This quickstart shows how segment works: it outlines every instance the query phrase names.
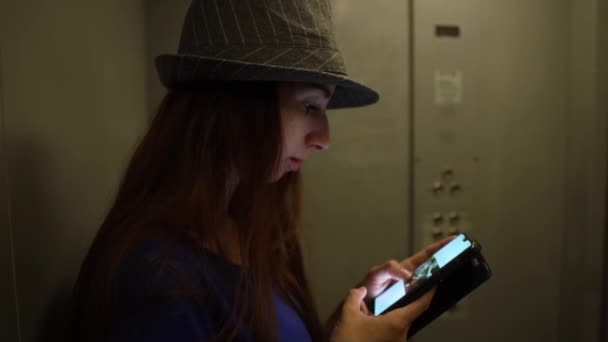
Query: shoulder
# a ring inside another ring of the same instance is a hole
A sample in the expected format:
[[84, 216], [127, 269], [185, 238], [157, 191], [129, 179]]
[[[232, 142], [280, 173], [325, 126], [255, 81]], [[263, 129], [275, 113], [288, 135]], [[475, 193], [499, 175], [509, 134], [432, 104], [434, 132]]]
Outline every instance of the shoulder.
[[220, 329], [230, 307], [226, 297], [232, 295], [233, 289], [230, 284], [230, 270], [223, 264], [221, 259], [202, 250], [197, 250], [186, 244], [167, 243], [165, 240], [149, 239], [138, 244], [128, 253], [119, 266], [112, 283], [113, 318], [117, 319], [113, 323], [113, 334], [117, 340], [127, 340], [144, 338], [156, 341], [171, 336], [179, 336], [181, 340], [201, 340], [212, 335]]
[[205, 292], [221, 290], [221, 283], [229, 280], [234, 272], [220, 257], [213, 255], [201, 248], [197, 248], [190, 243], [167, 241], [154, 237], [142, 241], [134, 246], [127, 254], [118, 267], [113, 280], [113, 287], [118, 291], [132, 294], [145, 295], [165, 294], [169, 291], [177, 296], [180, 291], [191, 293], [195, 292], [199, 295]]

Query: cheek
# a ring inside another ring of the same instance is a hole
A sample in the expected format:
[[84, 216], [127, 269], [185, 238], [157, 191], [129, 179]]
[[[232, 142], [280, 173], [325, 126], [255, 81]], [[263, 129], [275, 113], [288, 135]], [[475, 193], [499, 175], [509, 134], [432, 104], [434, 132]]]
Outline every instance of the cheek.
[[295, 152], [299, 145], [305, 130], [302, 121], [293, 116], [284, 122], [282, 134], [283, 136], [282, 147], [283, 153], [282, 157], [287, 157]]

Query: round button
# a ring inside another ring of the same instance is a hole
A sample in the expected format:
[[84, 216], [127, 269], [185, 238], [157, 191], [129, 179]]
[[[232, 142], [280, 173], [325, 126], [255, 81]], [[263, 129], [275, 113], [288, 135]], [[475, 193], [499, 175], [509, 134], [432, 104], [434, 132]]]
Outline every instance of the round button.
[[433, 227], [431, 230], [431, 231], [433, 238], [437, 239], [442, 237], [443, 236], [443, 232], [442, 232], [441, 228], [437, 227]]
[[462, 186], [458, 184], [452, 184], [449, 190], [451, 195], [454, 195], [458, 193], [462, 190]]
[[451, 212], [448, 216], [448, 218], [450, 222], [450, 224], [454, 225], [458, 224], [460, 220], [460, 216], [459, 213], [455, 212]]
[[441, 225], [443, 223], [444, 219], [443, 215], [440, 213], [434, 213], [432, 216], [432, 218], [434, 225]]

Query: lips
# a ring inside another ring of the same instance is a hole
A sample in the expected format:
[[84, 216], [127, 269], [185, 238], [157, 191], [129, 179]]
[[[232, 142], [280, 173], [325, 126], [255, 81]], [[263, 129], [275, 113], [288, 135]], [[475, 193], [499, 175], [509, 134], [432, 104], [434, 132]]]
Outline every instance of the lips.
[[290, 168], [294, 171], [298, 171], [301, 166], [303, 162], [303, 160], [298, 158], [292, 157], [289, 158], [290, 164]]

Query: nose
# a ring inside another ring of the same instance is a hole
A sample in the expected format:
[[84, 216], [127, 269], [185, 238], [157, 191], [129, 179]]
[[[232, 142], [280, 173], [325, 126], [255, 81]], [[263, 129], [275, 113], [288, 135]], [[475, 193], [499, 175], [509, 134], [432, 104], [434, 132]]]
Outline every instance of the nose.
[[327, 118], [323, 116], [323, 120], [306, 136], [306, 143], [307, 147], [311, 147], [323, 151], [328, 149], [330, 144], [330, 133], [329, 124]]

